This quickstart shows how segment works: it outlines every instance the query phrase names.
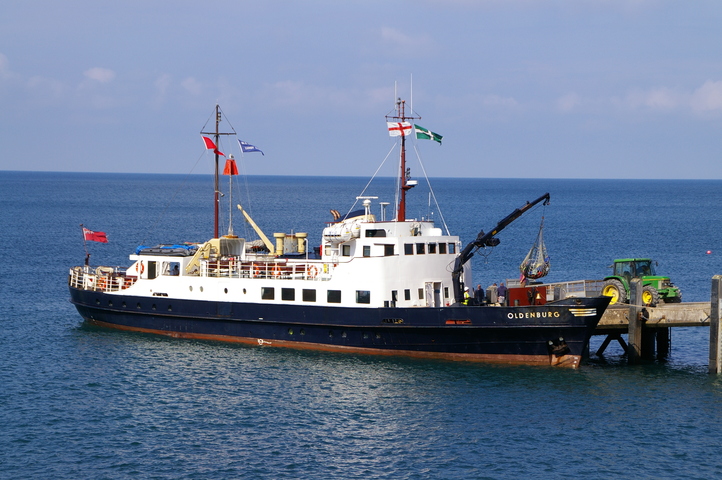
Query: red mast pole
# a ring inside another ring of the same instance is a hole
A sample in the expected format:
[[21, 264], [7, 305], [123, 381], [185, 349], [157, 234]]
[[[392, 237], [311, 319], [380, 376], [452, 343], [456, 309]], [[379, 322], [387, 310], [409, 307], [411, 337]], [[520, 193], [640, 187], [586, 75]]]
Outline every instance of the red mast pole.
[[[400, 199], [397, 214], [397, 221], [401, 222], [405, 221], [405, 203], [406, 191], [411, 188], [406, 184], [407, 177], [406, 172], [405, 149], [405, 135], [402, 134], [401, 139], [400, 166]], [[402, 123], [404, 120], [404, 101], [400, 102]]]
[[[406, 192], [415, 186], [407, 183], [408, 177], [406, 169], [405, 150], [405, 136], [402, 126], [401, 131], [401, 142], [400, 163], [399, 204], [397, 210], [397, 221], [405, 221], [406, 199]], [[388, 117], [403, 123], [409, 120], [420, 118], [412, 116], [406, 117], [405, 112], [405, 102], [399, 98], [396, 103], [396, 116]]]

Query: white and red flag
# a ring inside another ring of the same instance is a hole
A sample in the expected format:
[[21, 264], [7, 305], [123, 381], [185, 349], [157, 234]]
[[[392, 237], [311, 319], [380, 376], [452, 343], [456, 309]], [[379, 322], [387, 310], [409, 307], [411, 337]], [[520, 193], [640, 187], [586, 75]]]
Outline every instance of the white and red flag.
[[205, 146], [207, 150], [212, 150], [217, 154], [222, 156], [226, 156], [224, 154], [218, 150], [216, 145], [215, 144], [210, 138], [203, 136], [202, 136]]
[[406, 136], [410, 134], [412, 130], [412, 124], [408, 122], [387, 122], [390, 137], [401, 136]]

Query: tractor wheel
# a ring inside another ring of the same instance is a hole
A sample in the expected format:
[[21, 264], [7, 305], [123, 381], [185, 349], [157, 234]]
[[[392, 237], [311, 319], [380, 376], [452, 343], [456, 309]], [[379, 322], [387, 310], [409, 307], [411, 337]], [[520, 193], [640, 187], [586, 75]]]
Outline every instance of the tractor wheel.
[[660, 303], [660, 297], [657, 289], [653, 287], [648, 285], [643, 287], [642, 296], [642, 301], [644, 305], [655, 306]]
[[612, 297], [610, 304], [625, 303], [627, 299], [627, 293], [622, 283], [618, 280], [614, 279], [611, 279], [606, 281], [601, 291], [602, 295]]

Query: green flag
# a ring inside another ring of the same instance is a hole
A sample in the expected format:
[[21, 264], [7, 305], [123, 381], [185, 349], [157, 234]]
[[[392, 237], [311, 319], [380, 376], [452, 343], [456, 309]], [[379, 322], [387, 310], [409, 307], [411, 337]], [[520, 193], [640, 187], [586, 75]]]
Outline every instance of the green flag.
[[415, 124], [414, 126], [416, 134], [416, 139], [430, 139], [435, 141], [441, 144], [442, 142], [442, 136], [427, 129]]

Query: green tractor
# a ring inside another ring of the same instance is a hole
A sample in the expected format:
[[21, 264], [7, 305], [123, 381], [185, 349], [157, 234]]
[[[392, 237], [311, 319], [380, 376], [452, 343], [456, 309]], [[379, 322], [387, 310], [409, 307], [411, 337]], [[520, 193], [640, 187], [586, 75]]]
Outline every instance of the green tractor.
[[621, 259], [614, 260], [614, 264], [609, 267], [613, 269], [613, 275], [605, 277], [601, 295], [613, 297], [610, 304], [623, 303], [629, 302], [630, 294], [629, 283], [631, 279], [637, 277], [641, 279], [643, 288], [642, 299], [644, 305], [657, 305], [660, 301], [668, 303], [681, 302], [681, 291], [671, 283], [670, 278], [656, 275], [654, 267], [656, 263], [649, 259], [639, 258]]

